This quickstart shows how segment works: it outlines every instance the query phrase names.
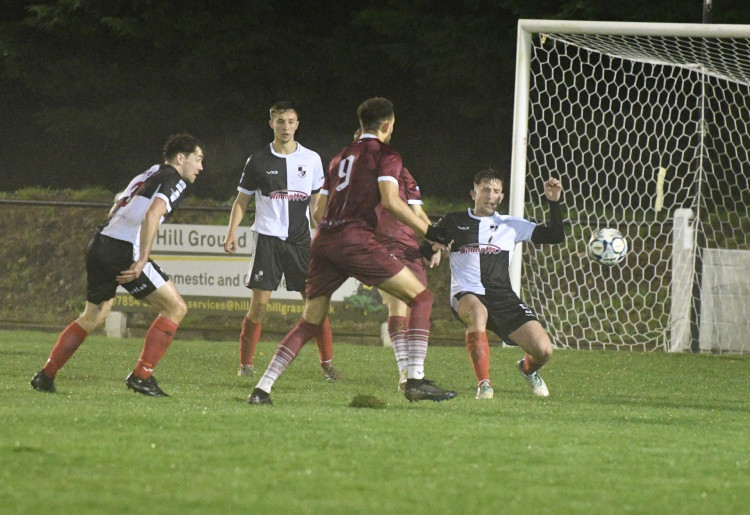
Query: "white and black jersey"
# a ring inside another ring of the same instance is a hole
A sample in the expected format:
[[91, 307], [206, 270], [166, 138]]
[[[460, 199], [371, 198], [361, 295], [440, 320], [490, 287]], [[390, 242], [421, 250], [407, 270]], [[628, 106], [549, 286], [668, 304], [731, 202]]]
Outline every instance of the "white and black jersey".
[[286, 155], [275, 152], [272, 144], [248, 157], [237, 191], [255, 196], [255, 220], [251, 229], [261, 234], [277, 237], [290, 243], [310, 245], [310, 229], [309, 206], [310, 195], [319, 192], [324, 183], [324, 173], [321, 158], [317, 153], [304, 147], [298, 143], [296, 152]]
[[160, 223], [167, 219], [183, 198], [187, 187], [186, 183], [175, 168], [167, 164], [154, 166], [134, 178], [120, 195], [114, 212], [101, 228], [99, 233], [112, 238], [129, 242], [133, 245], [133, 259], [138, 261], [140, 242], [140, 228], [144, 216], [154, 199], [158, 197], [165, 201], [167, 210]]
[[477, 218], [470, 209], [460, 212], [448, 214], [436, 223], [437, 227], [446, 228], [448, 241], [453, 240], [450, 256], [451, 278], [451, 297], [461, 292], [471, 292], [479, 295], [500, 296], [512, 291], [509, 272], [509, 266], [517, 243], [530, 240], [537, 224], [524, 219], [495, 213], [491, 216]]
[[499, 298], [510, 298], [515, 297], [510, 280], [509, 267], [517, 244], [521, 242], [548, 243], [561, 243], [565, 236], [563, 227], [561, 202], [548, 201], [550, 208], [550, 216], [548, 224], [538, 224], [522, 218], [495, 213], [491, 216], [481, 217], [474, 215], [471, 209], [447, 215], [435, 224], [446, 229], [448, 241], [453, 240], [450, 256], [451, 274], [451, 298], [462, 291]]

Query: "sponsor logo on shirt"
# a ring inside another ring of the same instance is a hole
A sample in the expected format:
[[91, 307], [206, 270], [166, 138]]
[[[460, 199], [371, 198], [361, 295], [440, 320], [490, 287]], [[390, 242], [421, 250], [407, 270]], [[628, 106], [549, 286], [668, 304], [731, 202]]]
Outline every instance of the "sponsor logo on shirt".
[[458, 229], [464, 231], [466, 231], [470, 229], [470, 227], [468, 226], [457, 226]]
[[309, 196], [308, 194], [302, 191], [288, 190], [277, 190], [269, 193], [269, 198], [279, 200], [302, 201], [308, 200]]
[[266, 173], [270, 175], [277, 175], [279, 173], [278, 170], [267, 170]]
[[463, 246], [459, 248], [458, 252], [462, 254], [499, 254], [503, 251], [501, 248], [495, 245], [489, 244], [475, 243], [471, 243]]

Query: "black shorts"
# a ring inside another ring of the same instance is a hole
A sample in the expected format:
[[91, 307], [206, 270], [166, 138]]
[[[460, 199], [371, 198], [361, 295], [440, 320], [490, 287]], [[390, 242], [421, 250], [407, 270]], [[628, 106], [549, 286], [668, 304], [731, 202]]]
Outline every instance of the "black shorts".
[[[116, 239], [97, 233], [91, 240], [87, 248], [85, 257], [87, 278], [87, 301], [97, 305], [115, 297], [116, 291], [119, 284], [116, 279], [120, 272], [126, 270], [134, 263], [133, 246], [130, 242]], [[160, 269], [157, 264], [150, 260], [137, 280], [122, 285], [133, 297], [140, 300], [144, 298], [168, 281], [170, 277]]]
[[276, 291], [283, 276], [285, 280], [285, 286], [288, 291], [304, 292], [307, 278], [310, 250], [308, 245], [297, 245], [289, 243], [277, 237], [253, 233], [252, 257], [246, 284], [247, 288], [269, 291]]
[[496, 334], [506, 343], [510, 345], [518, 345], [510, 339], [508, 335], [529, 321], [538, 321], [534, 311], [526, 305], [516, 295], [501, 297], [482, 295], [471, 292], [460, 292], [451, 298], [451, 308], [456, 318], [458, 318], [457, 305], [459, 299], [468, 294], [474, 295], [486, 308], [488, 313], [487, 317], [487, 328]]

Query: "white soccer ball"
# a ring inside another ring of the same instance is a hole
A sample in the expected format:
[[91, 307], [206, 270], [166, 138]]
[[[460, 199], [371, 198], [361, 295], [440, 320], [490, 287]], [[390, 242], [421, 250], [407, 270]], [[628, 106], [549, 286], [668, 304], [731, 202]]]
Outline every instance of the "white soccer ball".
[[618, 230], [610, 228], [604, 228], [596, 231], [592, 236], [588, 244], [588, 253], [590, 258], [603, 265], [612, 266], [623, 261], [628, 251], [628, 244], [626, 239]]

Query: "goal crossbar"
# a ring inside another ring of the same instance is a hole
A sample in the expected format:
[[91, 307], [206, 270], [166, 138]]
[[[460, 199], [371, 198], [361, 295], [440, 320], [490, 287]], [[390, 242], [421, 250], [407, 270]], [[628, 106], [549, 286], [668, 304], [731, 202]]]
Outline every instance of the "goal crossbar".
[[686, 24], [635, 22], [613, 22], [558, 20], [519, 19], [518, 30], [530, 33], [592, 34], [605, 35], [659, 36], [696, 37], [729, 38], [746, 38], [750, 36], [750, 25], [710, 24]]

